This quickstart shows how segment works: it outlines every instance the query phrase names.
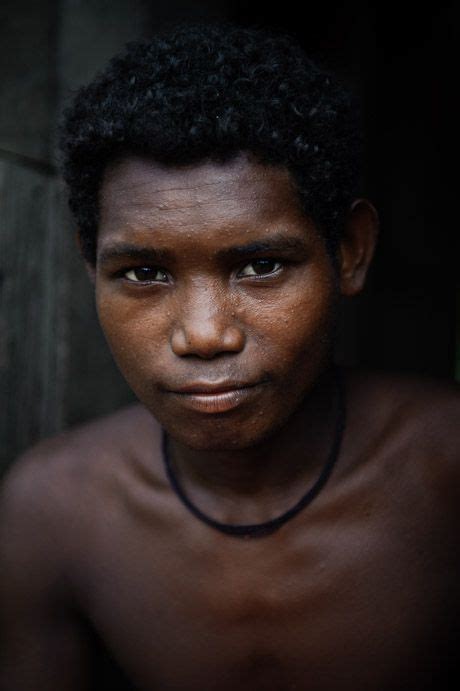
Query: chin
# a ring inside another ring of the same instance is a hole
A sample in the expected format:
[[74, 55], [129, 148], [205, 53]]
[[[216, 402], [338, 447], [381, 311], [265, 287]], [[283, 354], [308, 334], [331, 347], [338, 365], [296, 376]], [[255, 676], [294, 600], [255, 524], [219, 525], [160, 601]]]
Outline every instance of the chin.
[[170, 437], [182, 445], [198, 451], [223, 452], [232, 450], [237, 451], [246, 449], [257, 445], [269, 436], [265, 430], [253, 429], [243, 429], [237, 424], [228, 425], [214, 419], [208, 421], [204, 424], [189, 427], [185, 425], [179, 426], [175, 423], [162, 425]]
[[215, 416], [193, 421], [185, 420], [178, 423], [177, 419], [167, 419], [162, 415], [156, 417], [159, 422], [171, 438], [180, 444], [197, 451], [221, 452], [236, 451], [243, 451], [267, 442], [285, 423], [290, 416], [285, 410], [281, 413], [268, 415], [266, 411], [262, 412], [256, 412], [252, 415]]

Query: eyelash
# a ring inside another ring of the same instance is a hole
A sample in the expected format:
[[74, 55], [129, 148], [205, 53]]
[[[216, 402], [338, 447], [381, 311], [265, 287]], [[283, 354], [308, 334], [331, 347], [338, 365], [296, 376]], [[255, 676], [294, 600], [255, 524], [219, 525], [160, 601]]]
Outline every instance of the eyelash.
[[[257, 280], [263, 280], [278, 274], [285, 268], [288, 262], [268, 257], [262, 257], [264, 258], [255, 259], [243, 265], [238, 272], [237, 277], [242, 278], [249, 278]], [[147, 285], [166, 283], [166, 281], [144, 280], [146, 281], [129, 279], [126, 275], [131, 272], [142, 269], [148, 269], [162, 272], [166, 275], [168, 273], [159, 267], [144, 265], [121, 270], [116, 272], [115, 276], [123, 279], [128, 283], [132, 284]], [[279, 266], [273, 270], [264, 274], [251, 274], [243, 276], [240, 275], [242, 270], [256, 263], [257, 262], [269, 262]]]

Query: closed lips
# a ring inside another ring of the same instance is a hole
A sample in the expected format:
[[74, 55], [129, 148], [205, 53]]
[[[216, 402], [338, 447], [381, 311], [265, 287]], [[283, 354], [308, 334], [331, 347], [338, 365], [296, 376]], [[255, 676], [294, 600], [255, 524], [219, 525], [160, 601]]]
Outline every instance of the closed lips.
[[173, 393], [188, 394], [214, 395], [251, 387], [256, 384], [250, 384], [238, 382], [226, 382], [224, 383], [219, 383], [195, 384], [172, 390], [175, 392]]
[[239, 383], [225, 384], [221, 384], [212, 386], [195, 385], [191, 387], [186, 387], [178, 391], [172, 392], [178, 396], [178, 400], [188, 409], [201, 413], [224, 413], [237, 407], [250, 397], [255, 389], [255, 385], [242, 385]]

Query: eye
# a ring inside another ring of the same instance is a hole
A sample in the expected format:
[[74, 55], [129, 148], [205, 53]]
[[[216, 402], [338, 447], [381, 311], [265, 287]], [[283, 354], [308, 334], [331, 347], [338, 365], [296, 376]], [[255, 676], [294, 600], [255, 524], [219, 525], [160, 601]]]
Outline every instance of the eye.
[[168, 282], [168, 277], [165, 271], [156, 267], [138, 267], [126, 271], [123, 275], [128, 281], [135, 282]]
[[272, 274], [277, 272], [282, 266], [281, 262], [279, 262], [273, 259], [258, 259], [253, 261], [248, 264], [239, 272], [238, 276], [262, 276]]

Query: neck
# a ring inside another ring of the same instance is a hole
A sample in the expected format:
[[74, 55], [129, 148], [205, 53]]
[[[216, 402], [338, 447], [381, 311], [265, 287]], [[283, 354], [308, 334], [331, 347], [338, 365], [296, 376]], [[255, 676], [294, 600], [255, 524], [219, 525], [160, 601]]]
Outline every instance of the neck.
[[252, 447], [241, 450], [198, 451], [170, 441], [169, 446], [169, 455], [174, 467], [174, 472], [187, 496], [204, 512], [209, 512], [216, 520], [231, 523], [255, 523], [269, 520], [279, 513], [286, 511], [291, 503], [296, 502], [316, 479], [328, 459], [335, 434], [338, 412], [338, 390], [334, 370], [328, 370], [318, 381], [316, 385], [297, 410], [281, 428], [269, 438]]

